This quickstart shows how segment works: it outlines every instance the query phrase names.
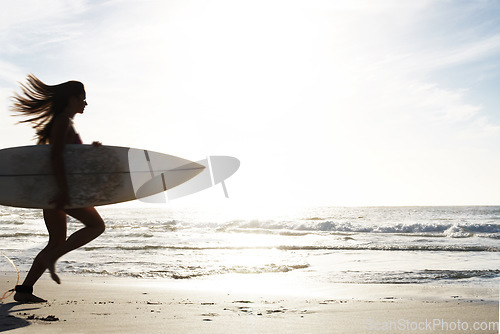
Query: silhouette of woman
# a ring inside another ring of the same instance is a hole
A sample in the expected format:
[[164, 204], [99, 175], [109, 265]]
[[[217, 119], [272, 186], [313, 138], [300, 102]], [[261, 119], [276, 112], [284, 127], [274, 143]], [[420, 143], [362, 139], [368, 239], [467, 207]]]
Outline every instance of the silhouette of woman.
[[[84, 85], [77, 81], [70, 81], [57, 85], [47, 85], [32, 75], [28, 75], [26, 84], [21, 84], [22, 94], [14, 94], [13, 99], [13, 105], [11, 109], [18, 115], [23, 115], [28, 118], [19, 123], [31, 123], [36, 132], [37, 144], [51, 144], [51, 161], [59, 191], [58, 195], [53, 199], [54, 209], [43, 209], [43, 215], [49, 235], [48, 244], [35, 258], [31, 267], [22, 285], [16, 285], [14, 299], [19, 302], [31, 302], [38, 303], [47, 301], [33, 294], [33, 287], [47, 268], [53, 280], [60, 285], [60, 280], [56, 272], [56, 262], [61, 256], [90, 242], [104, 232], [105, 228], [104, 221], [93, 207], [73, 209], [64, 209], [65, 205], [69, 204], [68, 185], [66, 179], [63, 152], [66, 144], [82, 144], [80, 137], [73, 127], [73, 119], [76, 114], [83, 114], [84, 110], [87, 105]], [[67, 239], [67, 214], [79, 220], [84, 224], [83, 228], [75, 232]], [[93, 145], [100, 146], [100, 142], [94, 142]]]

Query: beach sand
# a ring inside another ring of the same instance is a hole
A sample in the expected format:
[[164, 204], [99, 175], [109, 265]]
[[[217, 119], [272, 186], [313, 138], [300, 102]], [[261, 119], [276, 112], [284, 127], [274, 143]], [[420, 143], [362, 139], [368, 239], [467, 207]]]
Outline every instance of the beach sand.
[[[425, 284], [416, 285], [337, 284], [298, 284], [284, 274], [236, 275], [222, 275], [200, 279], [181, 280], [90, 277], [62, 275], [63, 284], [57, 285], [45, 275], [35, 287], [35, 294], [49, 300], [45, 304], [20, 304], [15, 302], [11, 296], [0, 303], [0, 332], [6, 331], [14, 333], [422, 333], [463, 332], [478, 333], [498, 333], [498, 288], [474, 288], [455, 285], [438, 286]], [[0, 289], [2, 293], [16, 284], [16, 275], [11, 273], [0, 273]]]

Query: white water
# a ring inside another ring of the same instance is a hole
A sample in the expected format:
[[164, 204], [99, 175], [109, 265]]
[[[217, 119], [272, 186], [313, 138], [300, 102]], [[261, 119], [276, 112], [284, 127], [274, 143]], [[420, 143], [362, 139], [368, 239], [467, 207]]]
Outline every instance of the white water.
[[[500, 275], [500, 207], [397, 207], [349, 208], [323, 207], [284, 211], [271, 214], [260, 214], [240, 211], [176, 208], [166, 207], [159, 208], [129, 209], [110, 207], [99, 208], [107, 226], [106, 232], [96, 240], [81, 249], [67, 255], [58, 262], [58, 270], [63, 273], [144, 277], [160, 277], [172, 279], [192, 278], [233, 273], [244, 273], [301, 272], [315, 280], [333, 282], [376, 283], [457, 283], [488, 286], [497, 285]], [[28, 270], [34, 256], [46, 244], [48, 236], [39, 210], [34, 210], [0, 207], [0, 235], [2, 242], [0, 250], [11, 258], [22, 271]], [[80, 227], [78, 222], [70, 220], [69, 227], [70, 233]], [[13, 270], [9, 263], [0, 259], [1, 270]]]

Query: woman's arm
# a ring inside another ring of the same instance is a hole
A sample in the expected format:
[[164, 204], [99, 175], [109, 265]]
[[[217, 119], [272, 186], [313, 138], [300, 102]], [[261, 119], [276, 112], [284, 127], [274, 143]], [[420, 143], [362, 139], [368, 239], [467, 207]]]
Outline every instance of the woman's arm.
[[63, 155], [66, 140], [70, 125], [70, 121], [68, 117], [61, 115], [54, 119], [54, 121], [50, 137], [51, 151], [51, 162], [55, 175], [57, 184], [59, 188], [59, 193], [55, 199], [56, 209], [62, 209], [67, 204], [69, 204], [69, 198], [68, 187], [65, 170]]

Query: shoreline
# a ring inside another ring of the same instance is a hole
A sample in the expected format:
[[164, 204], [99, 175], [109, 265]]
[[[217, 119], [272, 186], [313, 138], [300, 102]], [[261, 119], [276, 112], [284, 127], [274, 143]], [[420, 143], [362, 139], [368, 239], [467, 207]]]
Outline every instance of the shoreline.
[[[17, 304], [11, 296], [0, 303], [0, 331], [11, 331], [15, 333], [138, 333], [195, 333], [199, 332], [218, 333], [274, 333], [278, 332], [299, 333], [383, 333], [412, 332], [416, 333], [461, 332], [466, 325], [471, 330], [475, 325], [484, 327], [472, 332], [485, 333], [498, 333], [499, 308], [498, 303], [498, 288], [476, 288], [457, 285], [403, 284], [339, 284], [319, 285], [279, 274], [232, 274], [200, 279], [178, 280], [80, 276], [64, 275], [60, 286], [56, 284], [45, 274], [35, 286], [35, 293], [49, 302], [41, 304]], [[8, 290], [16, 281], [15, 273], [0, 273], [0, 293]]]

